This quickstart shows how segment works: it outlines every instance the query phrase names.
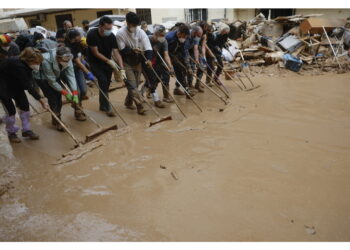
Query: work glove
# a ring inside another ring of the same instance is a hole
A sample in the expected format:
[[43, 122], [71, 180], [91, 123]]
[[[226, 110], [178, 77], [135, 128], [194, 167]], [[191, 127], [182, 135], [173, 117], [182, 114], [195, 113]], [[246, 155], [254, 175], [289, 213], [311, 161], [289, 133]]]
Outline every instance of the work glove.
[[72, 102], [75, 104], [79, 104], [78, 91], [74, 90], [76, 91], [73, 91], [73, 93]]
[[113, 61], [115, 60], [111, 59], [106, 62], [113, 70], [118, 70], [118, 65]]
[[39, 101], [42, 106], [43, 109], [47, 110], [49, 107], [47, 99], [48, 98], [42, 97]]
[[89, 71], [86, 75], [86, 78], [91, 81], [95, 81], [95, 76], [90, 72]]
[[124, 69], [121, 69], [119, 72], [121, 77], [123, 80], [127, 80], [126, 73]]
[[73, 97], [72, 96], [67, 90], [62, 89], [61, 94], [67, 98], [65, 99], [69, 102], [71, 102]]
[[144, 63], [148, 66], [146, 67], [152, 68], [152, 66], [153, 66], [151, 61], [149, 60], [148, 60]]

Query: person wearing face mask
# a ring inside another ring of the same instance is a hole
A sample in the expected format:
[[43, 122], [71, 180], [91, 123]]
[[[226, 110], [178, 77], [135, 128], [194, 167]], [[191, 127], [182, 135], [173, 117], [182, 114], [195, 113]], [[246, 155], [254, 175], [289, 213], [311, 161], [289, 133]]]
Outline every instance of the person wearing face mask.
[[[32, 75], [32, 71], [38, 70], [43, 59], [43, 58], [39, 50], [28, 47], [23, 50], [19, 56], [12, 57], [5, 59], [3, 63], [0, 64], [0, 99], [6, 111], [6, 115], [1, 119], [5, 122], [6, 128], [10, 142], [17, 143], [21, 142], [17, 135], [19, 129], [15, 124], [16, 120], [16, 106], [19, 107], [19, 114], [22, 124], [22, 137], [31, 139], [32, 140], [36, 140], [40, 137], [32, 131], [29, 119], [30, 119], [29, 103], [25, 91], [26, 90], [37, 100], [38, 100], [45, 109], [48, 107], [46, 99], [37, 92], [34, 86]], [[13, 100], [14, 100], [16, 105], [15, 107]]]
[[[168, 45], [168, 49], [171, 60], [173, 64], [175, 75], [178, 80], [191, 96], [193, 96], [197, 93], [191, 89], [189, 89], [189, 85], [187, 81], [186, 76], [188, 71], [192, 71], [189, 58], [188, 47], [187, 45], [185, 46], [187, 38], [190, 34], [189, 27], [185, 24], [177, 24], [175, 28], [171, 31], [167, 33], [166, 38]], [[176, 86], [174, 90], [174, 95], [185, 95], [185, 93], [180, 89], [180, 85], [176, 82]], [[187, 69], [183, 67], [184, 64], [187, 68]]]
[[148, 37], [144, 31], [139, 27], [140, 23], [139, 17], [133, 12], [129, 12], [126, 16], [126, 21], [127, 25], [118, 30], [116, 35], [118, 44], [124, 63], [125, 63], [126, 77], [125, 83], [128, 90], [128, 93], [125, 99], [124, 104], [127, 108], [131, 109], [135, 109], [132, 103], [135, 103], [138, 115], [144, 115], [146, 110], [145, 110], [142, 104], [143, 101], [139, 92], [138, 87], [142, 70], [142, 63], [144, 67], [152, 67], [152, 56], [153, 52], [151, 44]]
[[[79, 95], [79, 99], [80, 101], [84, 99], [86, 95], [87, 91], [87, 86], [85, 78], [85, 75], [87, 79], [91, 81], [95, 81], [95, 77], [87, 68], [83, 62], [82, 55], [83, 57], [83, 51], [84, 49], [81, 43], [81, 36], [80, 32], [74, 29], [72, 29], [66, 34], [65, 45], [70, 49], [73, 56], [73, 61], [74, 71], [78, 89]], [[79, 105], [81, 106], [81, 101]]]
[[[73, 56], [69, 48], [61, 46], [56, 49], [42, 53], [44, 59], [38, 71], [33, 72], [34, 79], [48, 100], [51, 109], [60, 120], [62, 105], [62, 94], [68, 102], [72, 102], [75, 113], [75, 118], [80, 121], [86, 120], [85, 114], [84, 114], [82, 109], [79, 105], [79, 100], [77, 87], [72, 60]], [[63, 132], [64, 130], [54, 117], [52, 117], [52, 125], [59, 131]], [[63, 86], [61, 85], [61, 81], [65, 82], [69, 87], [72, 94]]]
[[[197, 69], [197, 65], [201, 64], [200, 63], [199, 56], [199, 47], [203, 32], [202, 27], [196, 25], [192, 27], [190, 31], [190, 35], [189, 39], [186, 40], [185, 45], [185, 50], [189, 57], [193, 58], [195, 62], [191, 61], [190, 59], [190, 64], [191, 70], [188, 70], [187, 79], [190, 88], [193, 88], [192, 81], [193, 83], [193, 74], [196, 74]], [[201, 92], [203, 92], [202, 88], [199, 87], [198, 81], [195, 89]]]
[[[149, 36], [149, 37], [153, 50], [152, 64], [155, 71], [162, 81], [167, 89], [169, 90], [170, 75], [174, 75], [174, 70], [168, 52], [168, 46], [167, 42], [165, 38], [166, 31], [164, 25], [156, 25], [154, 28], [154, 34]], [[159, 81], [158, 77], [154, 73], [149, 67], [144, 67], [143, 71], [146, 76], [147, 82], [145, 83], [150, 90], [151, 95], [152, 95], [155, 106], [159, 108], [164, 108], [165, 106], [161, 101], [156, 91]], [[170, 98], [169, 94], [162, 84], [163, 94], [163, 101], [170, 103], [174, 102]], [[167, 64], [168, 69], [164, 65], [159, 57], [158, 52], [162, 56]], [[168, 70], [169, 68], [170, 72], [167, 72]]]
[[17, 56], [20, 54], [20, 50], [18, 45], [12, 41], [11, 37], [5, 34], [1, 34], [3, 35], [0, 35], [0, 62], [7, 58], [14, 57], [12, 56]]
[[[208, 33], [208, 41], [207, 43], [210, 50], [215, 56], [217, 64], [221, 65], [218, 67], [214, 73], [214, 81], [216, 81], [219, 85], [223, 85], [222, 84], [220, 80], [219, 77], [222, 72], [223, 65], [222, 54], [222, 49], [225, 47], [228, 40], [228, 35], [230, 31], [230, 29], [228, 25], [224, 23], [219, 23], [217, 32], [210, 32], [210, 36]], [[211, 69], [215, 68], [213, 67], [212, 66], [210, 70], [208, 67], [207, 71], [209, 76], [212, 76], [213, 73]], [[208, 60], [209, 65], [213, 62], [210, 60], [210, 64]]]
[[[87, 35], [87, 42], [88, 46], [87, 57], [92, 73], [96, 76], [99, 85], [101, 89], [105, 95], [101, 93], [99, 95], [99, 109], [104, 112], [109, 116], [113, 117], [115, 114], [111, 108], [109, 103], [105, 96], [109, 97], [108, 96], [108, 92], [111, 81], [113, 71], [119, 71], [123, 78], [126, 78], [125, 74], [124, 65], [123, 61], [120, 55], [116, 38], [112, 31], [113, 22], [112, 19], [104, 15], [99, 21], [99, 27], [97, 28], [90, 29]], [[114, 62], [117, 61], [118, 65]]]

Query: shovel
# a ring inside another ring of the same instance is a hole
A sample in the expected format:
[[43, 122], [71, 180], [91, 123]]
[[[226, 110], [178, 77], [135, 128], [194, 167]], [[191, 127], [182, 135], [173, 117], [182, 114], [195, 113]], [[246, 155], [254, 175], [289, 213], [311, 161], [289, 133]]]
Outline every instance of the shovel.
[[[101, 135], [111, 130], [117, 130], [118, 128], [116, 124], [108, 127], [103, 127], [92, 118], [92, 117], [85, 113], [86, 117], [98, 127], [98, 130], [87, 135], [85, 139], [85, 143], [89, 142]], [[61, 82], [66, 90], [71, 94], [72, 94], [70, 90], [66, 84], [62, 81]], [[76, 106], [77, 108], [82, 111], [81, 109], [77, 104]]]

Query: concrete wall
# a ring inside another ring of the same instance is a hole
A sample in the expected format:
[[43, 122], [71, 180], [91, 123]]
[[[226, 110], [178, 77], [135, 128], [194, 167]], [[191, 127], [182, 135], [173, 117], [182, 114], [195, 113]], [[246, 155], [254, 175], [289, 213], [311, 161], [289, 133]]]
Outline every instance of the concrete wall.
[[247, 21], [255, 17], [255, 9], [233, 9], [233, 19], [236, 20]]
[[[56, 15], [71, 14], [73, 19], [73, 25], [76, 26], [81, 26], [81, 22], [85, 19], [91, 21], [97, 18], [97, 12], [100, 11], [105, 11], [112, 10], [114, 15], [115, 14], [125, 14], [129, 11], [125, 9], [79, 9], [75, 10], [71, 10], [59, 12], [57, 12], [45, 14], [46, 20], [41, 22], [41, 25], [47, 29], [53, 31], [57, 31], [56, 21], [55, 17]], [[24, 18], [28, 25], [28, 28], [30, 25], [30, 20], [33, 19], [37, 19], [36, 15], [32, 16], [28, 16]]]
[[223, 19], [225, 16], [225, 9], [226, 11], [226, 19], [228, 19], [228, 21], [233, 21], [234, 15], [233, 9], [227, 8], [226, 9], [222, 8], [223, 9], [208, 9], [208, 21], [211, 21], [213, 19]]
[[179, 21], [184, 21], [185, 19], [184, 9], [179, 8], [175, 8], [171, 9], [172, 8], [167, 9], [161, 8], [152, 8], [151, 10], [152, 20], [152, 24], [159, 24], [164, 22], [168, 20]]

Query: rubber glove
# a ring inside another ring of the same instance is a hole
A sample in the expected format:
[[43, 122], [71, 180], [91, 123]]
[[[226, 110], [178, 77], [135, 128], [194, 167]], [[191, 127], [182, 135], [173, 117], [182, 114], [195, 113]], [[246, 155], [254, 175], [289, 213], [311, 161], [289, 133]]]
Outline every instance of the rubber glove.
[[75, 104], [79, 104], [78, 91], [77, 92], [76, 90], [72, 92], [73, 94], [72, 102]]
[[149, 60], [148, 60], [144, 63], [146, 63], [147, 67], [152, 68], [152, 66], [153, 66], [151, 61]]
[[61, 92], [62, 95], [65, 96], [67, 101], [70, 102], [72, 101], [72, 95], [68, 93], [68, 91], [63, 89]]
[[95, 80], [95, 76], [90, 72], [89, 71], [86, 75], [86, 78], [91, 81], [94, 81]]

